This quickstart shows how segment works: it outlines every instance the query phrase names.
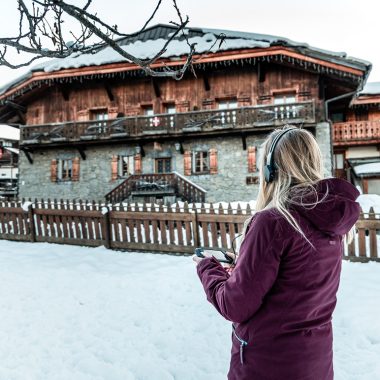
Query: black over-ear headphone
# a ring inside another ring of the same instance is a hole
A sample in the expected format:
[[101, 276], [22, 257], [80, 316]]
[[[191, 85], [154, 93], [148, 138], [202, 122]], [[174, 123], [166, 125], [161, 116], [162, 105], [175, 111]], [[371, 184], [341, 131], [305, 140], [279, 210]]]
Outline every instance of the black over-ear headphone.
[[270, 147], [267, 157], [266, 164], [264, 170], [265, 181], [268, 183], [272, 182], [274, 180], [277, 166], [274, 162], [274, 151], [277, 144], [281, 137], [286, 133], [290, 131], [296, 129], [300, 129], [296, 127], [292, 127], [287, 129], [286, 129], [279, 133], [273, 140]]

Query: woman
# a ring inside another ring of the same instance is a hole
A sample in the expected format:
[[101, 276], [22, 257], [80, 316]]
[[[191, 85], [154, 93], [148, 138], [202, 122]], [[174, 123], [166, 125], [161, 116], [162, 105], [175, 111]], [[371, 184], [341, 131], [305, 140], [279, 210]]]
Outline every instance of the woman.
[[286, 126], [272, 132], [263, 144], [264, 155], [260, 165], [260, 186], [257, 200], [256, 213], [243, 226], [243, 236], [236, 265], [230, 275], [215, 258], [193, 258], [197, 263], [197, 271], [209, 301], [213, 304], [220, 314], [233, 323], [231, 359], [228, 380], [333, 380], [332, 318], [340, 276], [344, 235], [349, 234], [348, 239], [352, 238], [352, 229], [360, 214], [360, 207], [356, 200], [359, 194], [358, 190], [346, 180], [335, 178], [324, 178], [321, 152], [315, 139], [309, 131], [291, 126]]

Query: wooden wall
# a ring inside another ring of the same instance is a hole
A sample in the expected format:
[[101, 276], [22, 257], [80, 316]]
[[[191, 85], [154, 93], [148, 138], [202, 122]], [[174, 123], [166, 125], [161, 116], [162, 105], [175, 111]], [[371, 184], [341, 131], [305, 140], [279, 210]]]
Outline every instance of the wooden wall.
[[153, 105], [155, 113], [164, 113], [168, 103], [175, 103], [177, 112], [186, 112], [196, 110], [217, 108], [218, 100], [234, 98], [238, 101], [238, 106], [247, 106], [259, 104], [271, 104], [276, 93], [294, 92], [298, 101], [315, 99], [319, 108], [320, 102], [318, 98], [318, 75], [296, 69], [273, 65], [268, 65], [259, 75], [257, 67], [245, 68], [230, 68], [223, 70], [215, 70], [206, 74], [198, 73], [197, 78], [190, 76], [178, 81], [172, 79], [154, 78], [133, 78], [122, 80], [97, 80], [87, 81], [82, 84], [74, 83], [70, 85], [55, 85], [28, 104], [26, 121], [27, 125], [91, 119], [91, 110], [107, 108], [110, 118], [115, 118], [119, 112], [126, 116], [143, 115], [143, 108], [149, 105]]

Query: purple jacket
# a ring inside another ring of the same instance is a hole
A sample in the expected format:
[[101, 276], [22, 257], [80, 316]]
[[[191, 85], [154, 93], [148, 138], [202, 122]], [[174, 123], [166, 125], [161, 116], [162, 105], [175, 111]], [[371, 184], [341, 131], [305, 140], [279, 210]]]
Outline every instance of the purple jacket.
[[230, 277], [215, 258], [204, 258], [196, 267], [208, 299], [222, 316], [233, 323], [231, 359], [228, 380], [333, 380], [332, 314], [336, 304], [336, 295], [339, 284], [343, 248], [342, 235], [348, 232], [359, 217], [360, 207], [356, 200], [359, 194], [358, 190], [346, 180], [335, 178], [327, 178], [318, 182], [316, 186], [320, 200], [328, 187], [329, 195], [323, 202], [310, 209], [292, 205], [291, 212], [308, 238], [315, 247], [315, 251], [310, 245], [274, 208], [260, 211], [255, 214], [240, 249], [240, 256]]

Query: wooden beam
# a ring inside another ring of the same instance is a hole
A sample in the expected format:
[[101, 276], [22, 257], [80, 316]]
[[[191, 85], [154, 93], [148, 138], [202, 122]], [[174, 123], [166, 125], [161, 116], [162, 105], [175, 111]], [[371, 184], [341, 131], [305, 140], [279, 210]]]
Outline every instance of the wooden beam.
[[204, 75], [203, 78], [204, 87], [205, 91], [210, 91], [210, 87], [209, 80], [207, 75]]
[[83, 160], [86, 160], [85, 147], [81, 146], [78, 146], [76, 147], [80, 155]]
[[258, 74], [258, 80], [260, 83], [265, 82], [265, 77], [266, 71], [263, 63], [259, 62], [257, 66]]
[[114, 100], [114, 96], [112, 90], [112, 89], [105, 81], [104, 86], [106, 90], [107, 94], [107, 95], [110, 101], [113, 102]]
[[244, 151], [247, 149], [246, 136], [247, 135], [243, 134], [241, 135], [242, 139], [242, 146]]
[[33, 164], [33, 159], [30, 154], [32, 152], [27, 151], [29, 150], [23, 149], [22, 150], [24, 153], [30, 164]]
[[65, 101], [69, 101], [70, 91], [68, 87], [63, 85], [59, 86], [59, 88], [62, 94], [63, 98]]
[[160, 91], [159, 84], [156, 82], [158, 81], [153, 78], [152, 77], [151, 81], [154, 91], [156, 97], [159, 98], [161, 97], [161, 93]]

